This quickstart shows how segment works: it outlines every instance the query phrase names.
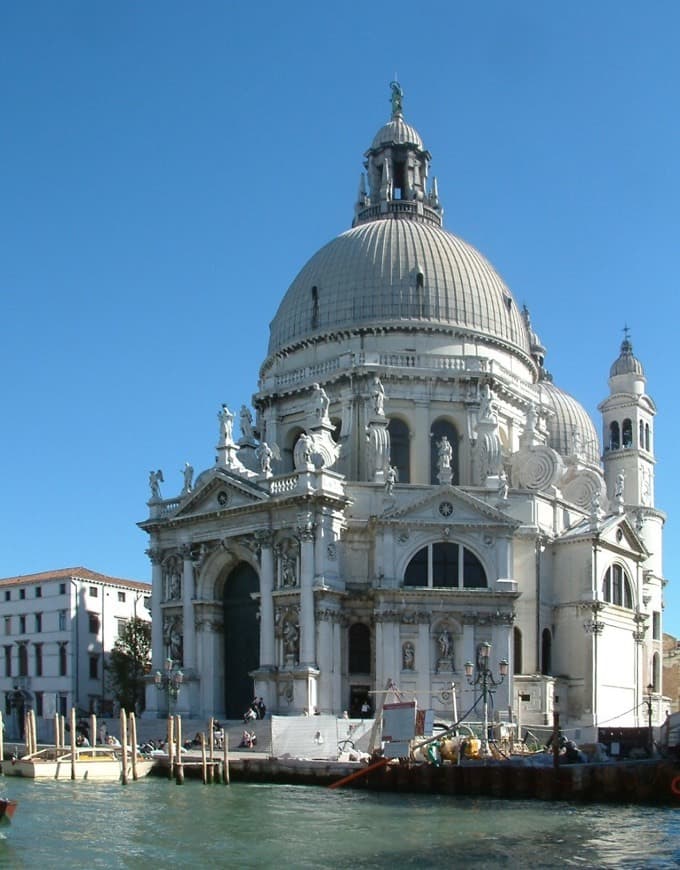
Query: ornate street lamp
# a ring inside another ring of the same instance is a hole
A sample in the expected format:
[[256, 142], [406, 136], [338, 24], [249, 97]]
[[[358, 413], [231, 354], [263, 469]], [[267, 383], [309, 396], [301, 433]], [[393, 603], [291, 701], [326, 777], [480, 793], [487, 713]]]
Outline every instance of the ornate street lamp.
[[175, 667], [175, 664], [172, 658], [168, 657], [165, 661], [165, 673], [157, 670], [154, 677], [154, 682], [158, 691], [164, 692], [168, 697], [168, 710], [170, 710], [170, 700], [176, 701], [179, 695], [184, 679], [184, 675], [182, 670]]
[[499, 678], [495, 679], [489, 667], [489, 661], [491, 646], [487, 641], [479, 646], [476, 678], [474, 675], [474, 664], [469, 661], [464, 664], [466, 678], [471, 686], [481, 685], [484, 721], [483, 726], [482, 749], [483, 755], [487, 756], [491, 754], [489, 746], [488, 733], [488, 704], [490, 696], [494, 694], [494, 689], [501, 684], [508, 673], [508, 661], [504, 659], [499, 662]]

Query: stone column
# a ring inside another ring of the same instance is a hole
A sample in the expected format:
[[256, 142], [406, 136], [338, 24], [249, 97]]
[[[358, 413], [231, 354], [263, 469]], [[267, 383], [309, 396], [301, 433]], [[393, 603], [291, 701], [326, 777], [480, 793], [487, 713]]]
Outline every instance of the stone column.
[[314, 577], [314, 524], [309, 513], [298, 522], [298, 533], [300, 544], [300, 638], [299, 664], [303, 666], [315, 667], [315, 624], [313, 583]]
[[425, 702], [425, 708], [431, 706], [431, 699], [428, 695], [431, 685], [431, 640], [429, 620], [418, 617], [418, 634], [416, 648], [416, 654], [415, 667], [417, 675], [416, 680], [417, 690], [421, 703]]
[[193, 609], [194, 587], [194, 571], [190, 544], [186, 543], [180, 546], [180, 552], [183, 562], [182, 594], [183, 614], [183, 660], [182, 664], [185, 669], [194, 668], [196, 663], [195, 652], [195, 634]]
[[411, 431], [412, 436], [411, 443], [411, 483], [424, 484], [430, 485], [430, 417], [429, 404], [425, 402], [416, 402], [414, 419]]
[[335, 611], [322, 605], [322, 609], [317, 614], [319, 621], [318, 654], [318, 665], [323, 677], [318, 702], [323, 713], [332, 713], [335, 709], [332, 694], [331, 676], [334, 668], [332, 637], [333, 627], [333, 622], [336, 617]]
[[163, 554], [161, 549], [153, 546], [146, 551], [152, 564], [152, 670], [163, 670], [164, 665], [163, 626], [161, 604], [163, 592], [162, 558]]
[[323, 518], [321, 522], [317, 523], [316, 528], [316, 542], [315, 553], [314, 576], [320, 581], [322, 581], [325, 573], [325, 542], [327, 531], [324, 525]]
[[[375, 688], [379, 690], [383, 688], [387, 678], [385, 674], [384, 639], [383, 624], [381, 614], [375, 614], [375, 659], [376, 663], [375, 668]], [[381, 696], [376, 696], [375, 706], [381, 701]]]
[[[475, 618], [473, 614], [469, 619], [463, 619], [463, 657], [459, 667], [464, 675], [464, 664], [469, 661], [473, 663], [473, 676], [477, 676], [477, 658], [475, 646]], [[477, 697], [477, 687], [471, 686], [468, 682], [467, 678], [463, 676], [460, 686], [459, 698], [464, 709], [459, 710], [459, 716], [472, 705], [474, 697]], [[481, 702], [478, 709], [481, 710]]]
[[260, 668], [275, 668], [274, 609], [273, 604], [274, 572], [274, 564], [272, 544], [272, 534], [270, 530], [263, 530], [256, 534], [260, 547]]
[[343, 699], [342, 692], [342, 672], [343, 668], [342, 651], [342, 644], [343, 624], [339, 614], [332, 625], [332, 651], [333, 661], [332, 684], [332, 693], [331, 708], [338, 712], [348, 706], [348, 698]]

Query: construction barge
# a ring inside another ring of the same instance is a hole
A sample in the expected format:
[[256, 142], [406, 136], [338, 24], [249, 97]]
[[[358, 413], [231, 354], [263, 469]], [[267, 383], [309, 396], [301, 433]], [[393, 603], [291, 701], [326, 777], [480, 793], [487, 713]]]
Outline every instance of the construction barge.
[[[621, 803], [680, 806], [680, 763], [667, 759], [649, 759], [561, 765], [557, 768], [549, 765], [533, 765], [522, 760], [486, 761], [435, 764], [426, 762], [379, 759], [368, 762], [347, 762], [311, 759], [260, 757], [229, 757], [229, 777], [231, 782], [325, 786], [333, 788], [342, 787], [389, 793], [450, 795], [455, 796], [553, 801]], [[167, 776], [167, 764], [158, 759], [153, 774]], [[186, 778], [201, 775], [197, 766], [186, 766]]]

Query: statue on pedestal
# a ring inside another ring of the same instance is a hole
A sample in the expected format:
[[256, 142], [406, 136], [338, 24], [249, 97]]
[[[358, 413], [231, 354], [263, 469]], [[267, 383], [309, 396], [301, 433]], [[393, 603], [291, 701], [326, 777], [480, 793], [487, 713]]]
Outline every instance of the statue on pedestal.
[[219, 446], [222, 446], [233, 443], [233, 422], [234, 416], [226, 404], [222, 404], [222, 408], [218, 414], [218, 418], [220, 426]]
[[384, 388], [379, 377], [376, 375], [373, 380], [371, 393], [374, 413], [378, 416], [383, 417], [384, 415], [384, 409], [385, 393]]
[[240, 426], [242, 439], [249, 441], [253, 439], [253, 427], [252, 414], [249, 408], [243, 404], [240, 411]]
[[328, 421], [328, 412], [330, 401], [326, 392], [318, 383], [314, 383], [312, 388], [314, 391], [313, 397], [314, 413], [317, 418], [322, 421]]
[[182, 471], [183, 477], [184, 482], [182, 492], [183, 495], [187, 494], [192, 491], [193, 485], [193, 479], [194, 469], [192, 465], [187, 461]]
[[151, 492], [151, 500], [161, 500], [160, 483], [164, 482], [162, 470], [149, 471], [149, 484]]

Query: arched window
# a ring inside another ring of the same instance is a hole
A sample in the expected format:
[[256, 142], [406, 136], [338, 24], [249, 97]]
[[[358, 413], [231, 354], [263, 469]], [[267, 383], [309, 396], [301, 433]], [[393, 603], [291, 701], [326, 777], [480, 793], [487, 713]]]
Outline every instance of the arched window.
[[446, 543], [439, 543], [432, 546], [432, 585], [435, 587], [454, 587], [458, 585], [458, 563], [459, 549], [456, 544]]
[[391, 465], [396, 467], [398, 474], [398, 479], [399, 483], [410, 483], [410, 434], [408, 426], [405, 422], [397, 418], [391, 418], [388, 425], [388, 430], [390, 437], [390, 461]]
[[285, 472], [290, 472], [294, 471], [294, 448], [297, 441], [304, 430], [298, 427], [287, 433], [282, 451], [282, 470]]
[[639, 426], [639, 449], [645, 449], [645, 435], [644, 422], [640, 419]]
[[413, 587], [458, 588], [486, 588], [488, 584], [484, 568], [476, 555], [465, 547], [458, 544], [446, 542], [439, 542], [428, 545], [417, 552], [407, 566], [404, 577], [404, 586]]
[[451, 463], [452, 479], [452, 483], [459, 484], [458, 442], [459, 438], [458, 433], [454, 425], [446, 420], [441, 419], [434, 422], [431, 428], [430, 445], [430, 483], [434, 485], [439, 484], [438, 475], [438, 445], [443, 436], [447, 437], [452, 449]]
[[629, 609], [633, 609], [633, 602], [632, 585], [629, 576], [621, 564], [614, 564], [606, 572], [603, 584], [603, 597], [606, 602]]
[[552, 671], [552, 636], [550, 630], [546, 628], [542, 631], [541, 646], [541, 673], [545, 675], [550, 675]]
[[513, 629], [513, 674], [522, 674], [522, 636], [521, 631], [516, 625]]
[[650, 428], [649, 424], [645, 424], [645, 449], [649, 452], [651, 448], [650, 445]]
[[629, 418], [625, 418], [623, 422], [622, 427], [622, 448], [629, 448], [633, 446], [633, 433], [632, 422]]
[[350, 674], [370, 674], [371, 670], [371, 640], [369, 627], [362, 623], [355, 623], [349, 627], [348, 637], [349, 655], [348, 670]]
[[657, 693], [661, 691], [660, 676], [660, 659], [658, 653], [654, 653], [652, 660], [652, 674], [651, 683], [653, 687], [653, 692]]
[[620, 434], [619, 425], [617, 421], [613, 421], [609, 427], [609, 449], [614, 450], [620, 448]]

